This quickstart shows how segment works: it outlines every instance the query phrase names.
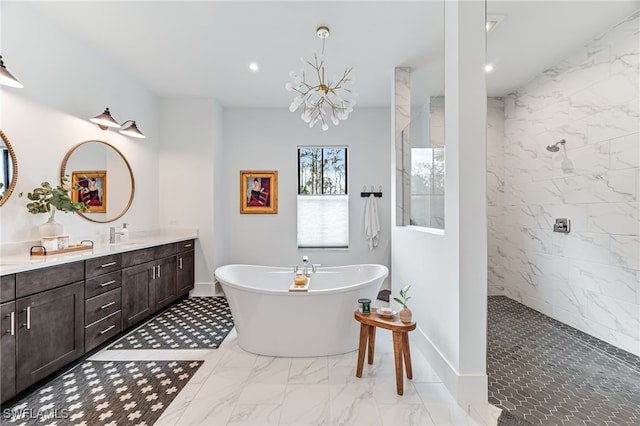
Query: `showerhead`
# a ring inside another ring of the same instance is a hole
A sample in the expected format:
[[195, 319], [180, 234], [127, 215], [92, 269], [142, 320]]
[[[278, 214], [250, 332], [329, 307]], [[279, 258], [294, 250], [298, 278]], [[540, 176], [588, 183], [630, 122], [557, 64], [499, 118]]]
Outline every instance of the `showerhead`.
[[565, 145], [566, 141], [567, 140], [563, 139], [559, 141], [552, 145], [548, 145], [546, 148], [549, 152], [558, 152], [560, 149], [561, 148], [557, 145]]

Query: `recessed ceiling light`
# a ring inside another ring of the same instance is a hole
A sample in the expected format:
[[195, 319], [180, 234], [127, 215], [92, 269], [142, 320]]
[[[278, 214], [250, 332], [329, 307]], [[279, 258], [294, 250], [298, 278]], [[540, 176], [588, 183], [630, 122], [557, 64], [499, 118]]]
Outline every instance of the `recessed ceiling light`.
[[249, 65], [249, 70], [253, 72], [255, 72], [259, 70], [259, 65], [257, 63], [253, 62], [252, 61]]
[[487, 64], [484, 69], [486, 73], [492, 72], [494, 70], [494, 66], [491, 64]]

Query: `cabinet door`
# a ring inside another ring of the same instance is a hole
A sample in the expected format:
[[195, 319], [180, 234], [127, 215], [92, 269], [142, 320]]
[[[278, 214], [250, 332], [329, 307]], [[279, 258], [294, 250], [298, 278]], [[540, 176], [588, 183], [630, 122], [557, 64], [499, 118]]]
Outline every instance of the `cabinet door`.
[[156, 271], [154, 277], [153, 284], [155, 288], [155, 311], [156, 311], [174, 301], [177, 297], [176, 272], [176, 258], [174, 256], [168, 258], [162, 259], [156, 262]]
[[187, 293], [194, 288], [194, 251], [183, 252], [178, 254], [177, 267], [177, 296], [179, 297]]
[[129, 268], [122, 270], [122, 302], [123, 328], [125, 329], [133, 325], [152, 314], [154, 310], [154, 303], [155, 299], [154, 288], [152, 284], [152, 276], [155, 265], [154, 263], [147, 263]]
[[16, 300], [16, 311], [18, 325], [16, 347], [16, 368], [17, 372], [16, 385], [17, 392], [21, 391], [83, 355], [84, 351], [84, 281], [82, 281]]
[[0, 305], [0, 328], [1, 335], [0, 342], [0, 364], [2, 367], [0, 370], [0, 383], [1, 387], [0, 394], [0, 402], [4, 402], [12, 397], [16, 394], [15, 367], [16, 343], [17, 319], [15, 309], [15, 302], [9, 302]]

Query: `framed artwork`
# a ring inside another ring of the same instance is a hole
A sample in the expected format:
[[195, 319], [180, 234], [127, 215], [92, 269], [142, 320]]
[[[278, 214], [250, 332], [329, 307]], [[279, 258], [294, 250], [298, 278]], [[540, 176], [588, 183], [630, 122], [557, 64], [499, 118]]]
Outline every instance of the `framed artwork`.
[[240, 171], [240, 213], [245, 214], [277, 214], [277, 171]]
[[72, 201], [76, 202], [81, 201], [88, 205], [89, 209], [84, 213], [105, 213], [107, 205], [107, 172], [104, 170], [100, 171], [72, 171], [71, 182], [72, 186], [79, 186], [80, 188], [76, 190], [72, 190]]

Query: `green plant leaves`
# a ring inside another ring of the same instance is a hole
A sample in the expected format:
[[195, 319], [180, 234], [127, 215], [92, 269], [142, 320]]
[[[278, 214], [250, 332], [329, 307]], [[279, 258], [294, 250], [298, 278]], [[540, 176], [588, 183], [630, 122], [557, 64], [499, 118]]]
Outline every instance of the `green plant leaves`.
[[[81, 202], [75, 202], [71, 200], [69, 193], [68, 176], [61, 177], [62, 184], [52, 188], [49, 182], [42, 182], [40, 187], [36, 188], [31, 192], [27, 193], [27, 200], [33, 201], [26, 205], [28, 211], [33, 214], [45, 213], [57, 210], [68, 212], [80, 211], [84, 212], [88, 210], [89, 206]], [[74, 184], [74, 191], [81, 188]], [[20, 192], [19, 197], [24, 195]]]

